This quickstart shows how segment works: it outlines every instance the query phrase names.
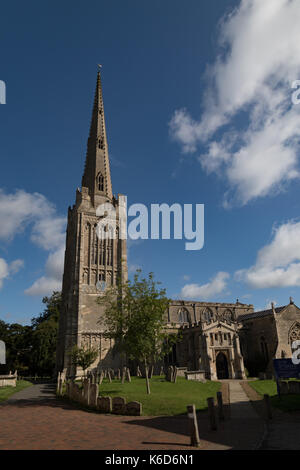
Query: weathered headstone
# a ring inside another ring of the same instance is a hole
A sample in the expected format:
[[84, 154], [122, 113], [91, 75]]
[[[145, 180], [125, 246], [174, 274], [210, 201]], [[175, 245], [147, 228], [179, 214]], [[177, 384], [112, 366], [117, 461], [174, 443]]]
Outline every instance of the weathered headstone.
[[284, 381], [280, 381], [280, 393], [283, 395], [287, 395], [289, 392], [288, 382]]
[[102, 371], [101, 370], [99, 381], [99, 385], [101, 385], [103, 381], [104, 376], [104, 372]]
[[292, 394], [299, 394], [300, 392], [300, 382], [295, 381], [291, 380], [288, 384], [289, 384], [289, 393]]
[[102, 412], [107, 413], [111, 413], [112, 409], [112, 401], [111, 397], [98, 397], [97, 402], [97, 409]]
[[141, 416], [142, 414], [142, 405], [140, 402], [134, 401], [133, 402], [129, 402], [126, 406], [126, 413], [127, 415], [136, 416]]
[[131, 377], [129, 368], [127, 368], [126, 371], [126, 378], [128, 382], [131, 382]]
[[113, 397], [112, 402], [112, 413], [117, 414], [124, 414], [126, 410], [126, 402], [125, 398], [121, 397]]
[[56, 393], [59, 394], [59, 385], [61, 377], [61, 372], [58, 372], [57, 381]]
[[121, 379], [122, 384], [124, 384], [126, 375], [126, 367], [123, 367], [122, 372], [122, 381]]
[[89, 403], [89, 395], [90, 383], [88, 379], [85, 379], [83, 383], [83, 394], [84, 402], [88, 407]]
[[59, 383], [59, 392], [58, 392], [60, 396], [62, 395], [63, 387], [63, 382], [62, 378], [60, 378]]
[[98, 384], [94, 384], [94, 383], [90, 385], [89, 394], [89, 406], [92, 407], [96, 408], [97, 407], [98, 389]]

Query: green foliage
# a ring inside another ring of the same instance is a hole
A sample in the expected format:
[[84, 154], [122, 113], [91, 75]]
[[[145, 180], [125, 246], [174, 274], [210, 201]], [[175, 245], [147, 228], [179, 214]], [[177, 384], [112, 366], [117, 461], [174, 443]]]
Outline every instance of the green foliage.
[[135, 275], [133, 281], [129, 281], [115, 288], [108, 289], [103, 296], [98, 298], [98, 303], [105, 305], [105, 310], [103, 324], [106, 336], [115, 340], [116, 346], [122, 354], [131, 360], [136, 360], [147, 366], [162, 358], [171, 351], [173, 343], [177, 341], [177, 336], [168, 334], [165, 327], [165, 316], [170, 300], [166, 296], [166, 290], [158, 288], [159, 283], [154, 281], [153, 273], [149, 273], [148, 278], [141, 278], [141, 271], [138, 269]]
[[43, 297], [43, 302], [46, 306], [44, 312], [38, 317], [32, 319], [32, 344], [31, 367], [35, 369], [35, 373], [39, 375], [52, 375], [55, 365], [59, 315], [61, 304], [61, 292], [53, 292], [52, 297]]
[[40, 314], [37, 318], [33, 318], [30, 325], [10, 324], [0, 321], [0, 339], [6, 342], [7, 360], [7, 365], [1, 367], [0, 372], [5, 373], [10, 370], [18, 370], [19, 375], [52, 375], [55, 365], [55, 358], [59, 315], [61, 300], [61, 292], [54, 292], [51, 297], [44, 297], [43, 302], [45, 306], [44, 312]]
[[138, 401], [142, 403], [142, 409], [143, 415], [153, 416], [170, 415], [186, 414], [186, 406], [191, 403], [195, 404], [197, 410], [202, 410], [207, 409], [207, 398], [216, 396], [217, 391], [219, 391], [221, 384], [217, 382], [208, 381], [204, 383], [193, 381], [188, 381], [184, 378], [178, 376], [176, 385], [159, 376], [154, 376], [151, 380], [151, 395], [147, 394], [144, 379], [136, 377], [131, 378], [131, 383], [127, 382], [123, 384], [119, 380], [115, 380], [111, 383], [105, 378], [99, 388], [101, 396], [121, 396], [126, 398], [127, 402], [134, 401]]
[[98, 350], [95, 348], [91, 348], [79, 347], [75, 344], [70, 351], [69, 354], [71, 355], [72, 363], [77, 366], [80, 366], [83, 370], [84, 372], [97, 358], [98, 354]]

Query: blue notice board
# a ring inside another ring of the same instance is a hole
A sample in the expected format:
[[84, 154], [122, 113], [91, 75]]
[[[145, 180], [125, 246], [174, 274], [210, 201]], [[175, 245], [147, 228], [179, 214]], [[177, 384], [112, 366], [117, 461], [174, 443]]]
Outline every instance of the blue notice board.
[[276, 376], [277, 379], [282, 378], [300, 378], [300, 364], [294, 364], [291, 359], [273, 359], [273, 363]]

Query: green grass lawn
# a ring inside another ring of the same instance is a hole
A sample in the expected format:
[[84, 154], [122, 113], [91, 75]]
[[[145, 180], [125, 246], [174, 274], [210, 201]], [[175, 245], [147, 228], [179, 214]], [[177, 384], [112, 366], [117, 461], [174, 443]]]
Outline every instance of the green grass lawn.
[[16, 387], [10, 387], [12, 386], [4, 387], [0, 387], [0, 402], [2, 402], [6, 400], [12, 396], [14, 394], [30, 386], [32, 386], [32, 383], [24, 380], [18, 380], [17, 383]]
[[250, 386], [254, 388], [260, 395], [269, 394], [272, 406], [276, 407], [284, 411], [290, 412], [300, 410], [300, 395], [282, 395], [280, 399], [277, 394], [277, 386], [275, 380], [256, 380], [258, 381], [248, 382]]
[[151, 395], [147, 395], [146, 388], [146, 382], [144, 378], [132, 377], [131, 383], [126, 382], [122, 385], [120, 380], [113, 380], [111, 384], [106, 378], [99, 387], [99, 394], [105, 396], [120, 396], [126, 398], [127, 402], [132, 401], [138, 401], [142, 403], [142, 409], [143, 415], [153, 416], [164, 415], [175, 415], [187, 412], [186, 406], [190, 404], [195, 404], [197, 410], [203, 410], [207, 408], [206, 398], [211, 397], [215, 397], [221, 386], [219, 382], [208, 381], [204, 383], [193, 381], [188, 381], [184, 378], [178, 377], [176, 384], [166, 381], [163, 377], [155, 376], [150, 380]]

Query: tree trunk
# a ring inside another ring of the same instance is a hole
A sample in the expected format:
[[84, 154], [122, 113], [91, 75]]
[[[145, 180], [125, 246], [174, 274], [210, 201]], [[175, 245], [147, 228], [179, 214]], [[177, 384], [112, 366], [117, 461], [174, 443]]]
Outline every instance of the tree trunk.
[[149, 370], [148, 365], [145, 359], [145, 372], [146, 380], [147, 394], [148, 394], [152, 393], [150, 391], [149, 374]]

